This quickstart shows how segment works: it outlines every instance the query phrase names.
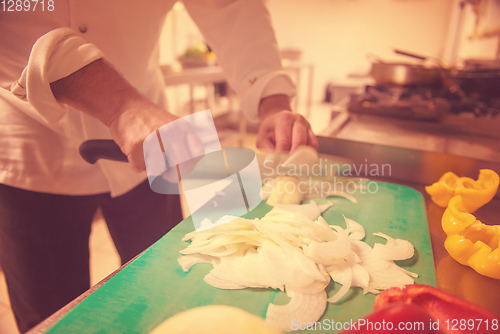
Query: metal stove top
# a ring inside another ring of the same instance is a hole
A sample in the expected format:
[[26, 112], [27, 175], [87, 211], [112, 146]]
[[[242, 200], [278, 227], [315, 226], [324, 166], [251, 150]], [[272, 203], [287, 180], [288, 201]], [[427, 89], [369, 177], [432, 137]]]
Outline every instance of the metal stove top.
[[352, 113], [387, 116], [394, 118], [398, 118], [418, 120], [439, 121], [448, 115], [454, 115], [469, 118], [484, 118], [488, 119], [500, 117], [500, 97], [479, 97], [471, 94], [467, 95], [456, 86], [449, 88], [437, 88], [417, 86], [406, 86], [396, 85], [381, 84], [372, 86], [366, 86], [363, 93], [351, 95], [347, 108]]
[[[437, 112], [439, 117], [424, 118], [420, 117], [402, 117], [401, 113], [396, 116], [392, 114], [401, 110], [384, 106], [377, 107], [382, 113], [368, 112], [355, 112], [349, 111], [349, 102], [345, 101], [339, 105], [332, 107], [332, 120], [329, 127], [324, 130], [321, 135], [336, 138], [369, 143], [448, 154], [489, 161], [500, 162], [500, 114], [487, 113], [479, 115], [475, 112], [466, 112], [454, 113], [449, 110]], [[426, 115], [432, 115], [431, 111], [437, 113], [429, 108]], [[420, 115], [426, 113], [420, 111]]]

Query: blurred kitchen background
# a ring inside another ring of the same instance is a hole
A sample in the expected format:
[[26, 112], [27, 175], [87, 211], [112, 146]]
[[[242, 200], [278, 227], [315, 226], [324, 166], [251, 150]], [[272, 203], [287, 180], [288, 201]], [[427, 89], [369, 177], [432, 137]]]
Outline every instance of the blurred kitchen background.
[[[312, 97], [314, 103], [322, 102], [327, 85], [352, 86], [363, 84], [362, 76], [368, 76], [371, 67], [372, 55], [389, 62], [420, 63], [411, 58], [395, 54], [392, 49], [399, 49], [439, 59], [446, 65], [455, 65], [468, 58], [498, 60], [500, 25], [500, 2], [495, 0], [353, 0], [267, 0], [279, 46], [284, 51], [297, 51], [300, 63], [314, 65]], [[163, 32], [160, 48], [160, 59], [162, 64], [171, 64], [190, 47], [203, 42], [203, 38], [180, 2], [168, 16]], [[172, 110], [182, 110], [185, 96], [177, 91], [169, 96]], [[307, 79], [301, 80], [300, 97], [307, 94]]]
[[[298, 94], [293, 104], [296, 111], [308, 117], [315, 133], [340, 138], [469, 156], [477, 159], [499, 161], [500, 61], [500, 0], [267, 0], [284, 64], [298, 85]], [[160, 46], [160, 56], [164, 71], [170, 111], [179, 115], [211, 108], [215, 116], [220, 135], [227, 145], [242, 144], [251, 146], [255, 127], [242, 121], [238, 109], [238, 101], [224, 81], [224, 77], [216, 65], [216, 58], [204, 49], [203, 38], [183, 7], [179, 2], [169, 14], [163, 30]], [[90, 240], [92, 285], [119, 267], [118, 256], [103, 220], [97, 214]], [[428, 68], [445, 68], [447, 73], [454, 68], [455, 81], [447, 74], [443, 82], [435, 83], [380, 84], [370, 74], [375, 63], [403, 63], [403, 67], [395, 72], [395, 80], [405, 79], [404, 72], [410, 64]], [[0, 270], [0, 333], [7, 334], [17, 333], [2, 274]], [[394, 48], [426, 57], [422, 60], [394, 53]], [[472, 89], [467, 81], [462, 87], [456, 85], [468, 79], [472, 80]]]
[[[500, 72], [500, 0], [332, 0], [267, 0], [285, 68], [297, 83], [298, 93], [292, 104], [294, 110], [306, 116], [317, 134], [355, 140], [463, 155], [484, 159], [498, 159], [497, 141], [500, 122]], [[256, 127], [245, 123], [238, 111], [238, 102], [216, 64], [216, 57], [205, 49], [204, 40], [180, 2], [169, 15], [165, 24], [160, 45], [160, 56], [164, 71], [171, 111], [179, 115], [210, 108], [215, 117], [220, 136], [224, 143], [240, 140], [249, 132], [255, 131]], [[395, 49], [418, 55], [420, 59], [396, 53]], [[381, 68], [382, 73], [374, 73], [375, 67]], [[431, 74], [436, 77], [429, 82]]]

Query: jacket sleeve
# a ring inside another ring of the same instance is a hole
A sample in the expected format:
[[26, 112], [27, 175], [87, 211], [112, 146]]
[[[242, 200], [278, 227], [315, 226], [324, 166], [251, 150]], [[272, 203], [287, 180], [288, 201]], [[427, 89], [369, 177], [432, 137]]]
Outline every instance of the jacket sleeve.
[[229, 83], [239, 96], [241, 109], [250, 121], [258, 121], [258, 108], [261, 98], [274, 94], [285, 94], [291, 97], [295, 94], [295, 87], [290, 77], [283, 70], [280, 59], [276, 40], [269, 13], [267, 9], [261, 0], [208, 1], [190, 0], [184, 0], [185, 8], [202, 33], [207, 42], [217, 55], [217, 59], [227, 76]]
[[27, 66], [24, 69], [19, 79], [11, 85], [11, 91], [14, 95], [23, 100], [28, 101], [47, 122], [52, 123], [59, 121], [67, 112], [67, 107], [57, 101], [51, 91], [50, 84], [51, 83], [67, 76], [99, 58], [103, 58], [104, 55], [94, 44], [88, 43], [73, 30], [69, 28], [58, 28], [47, 33], [39, 38], [34, 44], [30, 54]]

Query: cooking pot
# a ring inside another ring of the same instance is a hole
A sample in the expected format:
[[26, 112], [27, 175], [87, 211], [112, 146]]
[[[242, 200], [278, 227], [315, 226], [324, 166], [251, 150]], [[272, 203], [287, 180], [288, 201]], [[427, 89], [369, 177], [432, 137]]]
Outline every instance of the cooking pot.
[[388, 63], [379, 61], [373, 63], [370, 74], [376, 82], [378, 84], [416, 85], [423, 86], [441, 86], [443, 81], [443, 69], [438, 67], [426, 67], [422, 65], [417, 65], [405, 63]]
[[437, 66], [428, 66], [405, 63], [389, 63], [381, 60], [372, 54], [368, 56], [373, 59], [370, 75], [373, 77], [377, 84], [386, 84], [407, 85], [433, 87], [442, 87], [444, 80], [447, 75], [447, 70], [442, 66], [440, 61], [435, 58], [418, 55], [405, 51], [394, 49], [395, 53], [417, 59], [421, 61], [431, 61], [437, 64]]

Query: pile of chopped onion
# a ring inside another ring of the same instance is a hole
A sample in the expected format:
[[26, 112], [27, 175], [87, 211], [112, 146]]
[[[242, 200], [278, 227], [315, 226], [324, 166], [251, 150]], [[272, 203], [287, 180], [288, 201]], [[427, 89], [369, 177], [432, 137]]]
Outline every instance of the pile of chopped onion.
[[[364, 242], [365, 230], [359, 223], [345, 217], [346, 228], [328, 224], [320, 214], [332, 204], [319, 206], [312, 200], [311, 203], [302, 205], [279, 204], [261, 219], [247, 219], [234, 217], [230, 222], [220, 225], [216, 222], [212, 228], [205, 230], [186, 234], [183, 240], [191, 240], [191, 244], [180, 252], [186, 256], [177, 259], [185, 272], [195, 263], [212, 263], [213, 269], [203, 278], [207, 283], [220, 289], [267, 288], [279, 289], [286, 292], [291, 299], [287, 305], [269, 305], [266, 316], [266, 321], [283, 331], [291, 331], [292, 320], [297, 319], [301, 322], [315, 322], [323, 315], [327, 302], [337, 302], [346, 294], [351, 287], [362, 287], [365, 293], [377, 293], [381, 290], [415, 283], [412, 277], [418, 276], [394, 264], [394, 260], [403, 260], [413, 256], [414, 249], [411, 243], [405, 240], [394, 239], [382, 233], [375, 233], [375, 235], [387, 239], [386, 244], [376, 243], [373, 248]], [[343, 286], [332, 296], [328, 297], [325, 289], [329, 284], [331, 279]]]

